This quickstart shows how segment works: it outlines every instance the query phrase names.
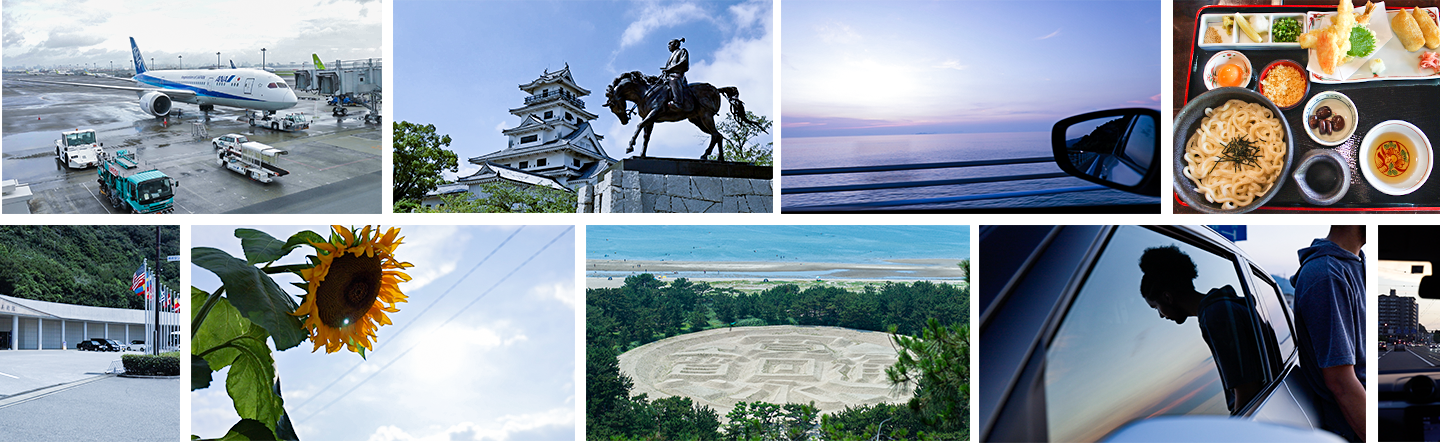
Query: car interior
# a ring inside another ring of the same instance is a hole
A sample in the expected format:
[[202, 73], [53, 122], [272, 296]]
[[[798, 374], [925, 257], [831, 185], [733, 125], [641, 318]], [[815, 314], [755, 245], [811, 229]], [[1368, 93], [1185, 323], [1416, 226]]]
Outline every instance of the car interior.
[[[1420, 370], [1388, 370], [1383, 366], [1379, 370], [1378, 397], [1379, 441], [1440, 441], [1440, 390], [1436, 386], [1436, 380], [1440, 378], [1440, 367]], [[1379, 231], [1378, 251], [1380, 260], [1440, 263], [1440, 251], [1432, 247], [1440, 238], [1440, 229], [1427, 226], [1380, 226]], [[1440, 278], [1430, 275], [1422, 278], [1417, 292], [1421, 299], [1433, 300], [1440, 299]], [[1406, 347], [1398, 344], [1391, 347], [1391, 352], [1426, 352], [1422, 347], [1414, 346]]]

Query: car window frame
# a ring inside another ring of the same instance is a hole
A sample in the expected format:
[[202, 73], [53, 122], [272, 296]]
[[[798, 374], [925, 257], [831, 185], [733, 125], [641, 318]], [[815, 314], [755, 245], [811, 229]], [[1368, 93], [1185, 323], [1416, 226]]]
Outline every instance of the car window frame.
[[[1046, 428], [1046, 398], [1028, 398], [1026, 402], [1016, 402], [1017, 397], [1035, 393], [1024, 388], [1043, 382], [1044, 366], [1047, 351], [1055, 340], [1063, 321], [1070, 312], [1080, 291], [1089, 280], [1099, 262], [1100, 257], [1107, 251], [1120, 228], [1124, 226], [1133, 226], [1148, 230], [1230, 261], [1234, 275], [1246, 297], [1256, 297], [1249, 270], [1257, 267], [1233, 242], [1228, 246], [1221, 242], [1221, 237], [1211, 231], [1213, 238], [1195, 230], [1209, 228], [1197, 227], [1134, 225], [1108, 225], [1098, 235], [1088, 251], [1079, 259], [1077, 268], [1056, 299], [1055, 305], [1037, 333], [1037, 337], [1018, 367], [1014, 368], [1015, 375], [1001, 395], [996, 410], [984, 424], [985, 440], [996, 431], [995, 424], [1003, 422], [1012, 414], [1020, 414], [1022, 422], [1035, 423], [1037, 428]], [[1281, 368], [1271, 367], [1269, 359], [1265, 359], [1267, 379], [1261, 390], [1252, 401], [1228, 416], [1235, 417], [1249, 417], [1259, 410], [1283, 382], [1294, 360], [1293, 355], [1283, 360]], [[1262, 352], [1268, 352], [1277, 340], [1273, 333], [1261, 338]], [[1257, 304], [1250, 314], [1268, 322], [1268, 317]], [[1032, 271], [1026, 264], [1009, 283], [1013, 283]], [[1293, 320], [1287, 308], [1286, 318], [1293, 337]], [[1044, 429], [1045, 439], [1049, 440], [1049, 429]], [[1256, 334], [1264, 334], [1263, 328]], [[1036, 251], [1041, 254], [1047, 251]]]

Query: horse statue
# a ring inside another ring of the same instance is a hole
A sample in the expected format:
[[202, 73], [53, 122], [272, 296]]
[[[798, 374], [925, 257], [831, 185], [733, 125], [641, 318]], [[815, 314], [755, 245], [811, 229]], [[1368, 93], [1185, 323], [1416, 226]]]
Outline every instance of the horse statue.
[[[689, 110], [670, 110], [665, 105], [670, 96], [665, 81], [655, 76], [648, 76], [636, 70], [619, 75], [606, 90], [606, 106], [619, 118], [622, 124], [628, 124], [631, 112], [637, 114], [641, 119], [635, 133], [631, 138], [627, 153], [633, 152], [635, 143], [642, 131], [645, 136], [640, 157], [645, 157], [654, 124], [658, 122], [675, 122], [687, 120], [696, 126], [703, 132], [710, 135], [710, 141], [701, 159], [708, 159], [713, 149], [717, 153], [717, 161], [724, 161], [722, 141], [723, 137], [715, 125], [715, 117], [719, 111], [721, 94], [728, 100], [734, 120], [765, 130], [759, 123], [748, 118], [736, 87], [717, 88], [707, 83], [689, 83], [686, 89], [691, 105]], [[627, 109], [627, 102], [636, 103], [636, 109]]]

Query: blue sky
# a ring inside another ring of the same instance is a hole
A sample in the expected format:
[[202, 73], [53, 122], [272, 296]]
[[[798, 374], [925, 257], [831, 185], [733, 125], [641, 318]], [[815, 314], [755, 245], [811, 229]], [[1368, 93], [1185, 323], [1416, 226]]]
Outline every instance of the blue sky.
[[[688, 81], [738, 87], [749, 111], [772, 118], [773, 82], [772, 6], [769, 1], [713, 2], [595, 1], [398, 1], [394, 6], [394, 120], [436, 125], [438, 132], [453, 137], [451, 147], [461, 159], [461, 176], [479, 168], [465, 160], [505, 148], [508, 139], [499, 132], [521, 122], [507, 110], [522, 106], [526, 94], [516, 86], [535, 80], [544, 71], [570, 66], [577, 83], [593, 93], [584, 99], [587, 110], [601, 116], [593, 123], [609, 156], [619, 159], [630, 157], [624, 152], [637, 123], [633, 118], [627, 128], [603, 105], [605, 89], [619, 73], [638, 70], [654, 76], [670, 57], [666, 45], [670, 39], [684, 37], [691, 59]], [[649, 147], [649, 156], [699, 158], [706, 143], [698, 129], [688, 123], [657, 124]]]
[[1160, 4], [1153, 1], [974, 2], [970, 1], [831, 1], [791, 0], [783, 3], [781, 67], [784, 137], [876, 135], [886, 134], [1048, 131], [1056, 120], [1089, 111], [1121, 107], [1160, 107], [1162, 30]]
[[[391, 315], [394, 324], [378, 329], [378, 345], [365, 361], [352, 352], [312, 353], [308, 342], [275, 355], [285, 393], [285, 402], [300, 438], [308, 440], [573, 440], [576, 434], [575, 398], [575, 343], [574, 230], [568, 226], [526, 226], [480, 268], [475, 266], [520, 226], [402, 226], [405, 242], [396, 251], [396, 258], [416, 265], [407, 272], [414, 279], [400, 286], [410, 299]], [[193, 434], [217, 439], [238, 419], [221, 382], [213, 387], [191, 393]], [[239, 241], [233, 237], [234, 226], [193, 226], [192, 245], [214, 247], [242, 257]], [[192, 284], [210, 292], [219, 286], [219, 279], [198, 267], [191, 272]], [[257, 227], [281, 240], [305, 228], [328, 234], [329, 227]], [[558, 236], [557, 240], [509, 279], [500, 280]], [[311, 249], [303, 247], [277, 263], [299, 263]], [[349, 374], [328, 389], [320, 391], [353, 368]], [[414, 350], [396, 362], [396, 357], [414, 346]], [[334, 400], [358, 385], [347, 397]], [[454, 320], [437, 330], [453, 315]], [[483, 299], [475, 299], [493, 288]]]

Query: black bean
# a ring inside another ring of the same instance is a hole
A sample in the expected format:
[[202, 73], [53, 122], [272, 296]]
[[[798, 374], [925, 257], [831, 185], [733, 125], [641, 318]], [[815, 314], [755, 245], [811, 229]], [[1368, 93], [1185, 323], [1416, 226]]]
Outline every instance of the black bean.
[[1327, 119], [1333, 115], [1332, 109], [1327, 106], [1320, 106], [1316, 111], [1316, 115], [1321, 119]]
[[1345, 127], [1345, 123], [1343, 117], [1339, 115], [1334, 115], [1331, 120], [1331, 124], [1332, 130], [1337, 131], [1342, 131]]

